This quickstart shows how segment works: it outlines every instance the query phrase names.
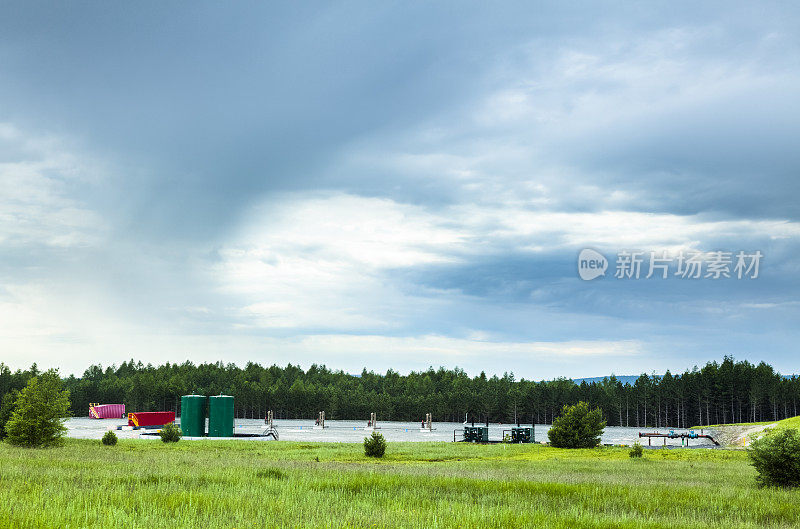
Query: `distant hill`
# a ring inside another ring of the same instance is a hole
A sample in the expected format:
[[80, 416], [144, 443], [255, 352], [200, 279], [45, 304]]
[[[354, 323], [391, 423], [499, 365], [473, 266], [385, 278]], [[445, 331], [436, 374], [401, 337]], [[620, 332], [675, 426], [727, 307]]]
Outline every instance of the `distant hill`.
[[[627, 383], [634, 384], [639, 377], [639, 375], [614, 375], [623, 385]], [[585, 378], [572, 379], [576, 384], [580, 384], [584, 381], [588, 384], [595, 382], [602, 382], [605, 377], [589, 377]]]
[[[640, 375], [614, 375], [623, 385], [627, 383], [634, 384]], [[588, 384], [593, 383], [597, 383], [602, 382], [605, 377], [589, 377], [587, 378], [581, 378], [573, 379], [574, 383], [580, 385], [584, 380]], [[799, 375], [783, 375], [784, 378], [789, 379]], [[663, 375], [654, 375], [660, 378]], [[650, 375], [652, 379], [653, 375]]]

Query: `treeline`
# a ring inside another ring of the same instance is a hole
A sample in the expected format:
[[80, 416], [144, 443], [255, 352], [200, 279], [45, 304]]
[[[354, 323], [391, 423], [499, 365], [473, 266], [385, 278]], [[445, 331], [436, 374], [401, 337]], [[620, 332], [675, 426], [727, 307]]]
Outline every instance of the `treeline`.
[[[471, 378], [461, 369], [435, 369], [403, 375], [391, 370], [384, 374], [364, 371], [358, 376], [313, 365], [306, 371], [294, 365], [265, 367], [249, 362], [243, 369], [233, 364], [167, 364], [155, 367], [131, 360], [118, 366], [92, 366], [79, 377], [71, 376], [63, 380], [71, 395], [71, 409], [74, 416], [87, 416], [89, 402], [124, 403], [129, 411], [179, 410], [181, 395], [194, 393], [203, 395], [226, 394], [235, 396], [235, 413], [238, 418], [261, 418], [271, 409], [277, 418], [314, 418], [319, 410], [325, 410], [327, 419], [365, 419], [374, 411], [380, 419], [418, 421], [429, 411], [436, 421], [463, 421], [467, 415], [474, 421], [550, 423], [563, 405], [584, 401], [602, 410], [608, 424], [635, 427], [686, 427], [721, 423], [778, 420], [798, 414], [797, 406], [800, 399], [800, 377], [783, 377], [765, 363], [755, 364], [726, 357], [721, 363], [711, 362], [680, 374], [642, 375], [633, 383], [624, 383], [612, 376], [598, 382], [577, 384], [565, 378], [538, 382], [515, 378], [513, 373], [489, 377], [484, 374]], [[0, 362], [0, 395], [24, 386], [28, 379], [39, 372], [35, 363], [30, 369], [13, 372]]]

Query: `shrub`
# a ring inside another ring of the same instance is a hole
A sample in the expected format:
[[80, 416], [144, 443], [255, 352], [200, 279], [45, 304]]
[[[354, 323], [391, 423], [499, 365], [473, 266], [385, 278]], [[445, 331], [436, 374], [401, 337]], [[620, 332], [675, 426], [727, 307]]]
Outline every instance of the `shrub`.
[[19, 394], [19, 393], [16, 389], [4, 394], [0, 403], [0, 440], [4, 439], [7, 435], [6, 426], [11, 416], [14, 407], [15, 401]]
[[28, 380], [27, 386], [23, 388], [15, 402], [11, 416], [6, 426], [9, 443], [20, 446], [35, 447], [54, 445], [59, 443], [62, 437], [67, 431], [63, 424], [63, 418], [68, 415], [70, 404], [68, 391], [62, 388], [62, 382], [56, 370], [50, 370]]
[[373, 432], [370, 437], [364, 438], [364, 451], [366, 456], [379, 458], [384, 456], [386, 448], [386, 442], [383, 436], [378, 432]]
[[283, 480], [287, 478], [286, 473], [279, 469], [275, 468], [268, 468], [264, 469], [256, 470], [256, 477], [277, 480]]
[[160, 436], [163, 442], [167, 443], [172, 442], [178, 442], [182, 436], [182, 430], [173, 422], [168, 424], [164, 425], [160, 431]]
[[795, 487], [800, 486], [800, 431], [793, 429], [785, 429], [769, 434], [764, 437], [753, 442], [748, 452], [752, 464], [758, 472], [756, 479], [760, 485], [765, 486]]
[[108, 430], [103, 436], [101, 441], [103, 445], [109, 446], [113, 446], [117, 444], [118, 439], [114, 431]]
[[601, 436], [606, 424], [600, 409], [591, 410], [586, 402], [581, 402], [572, 406], [564, 406], [559, 417], [555, 419], [548, 433], [550, 444], [555, 447], [566, 448], [592, 448], [599, 445]]
[[638, 442], [636, 442], [633, 446], [629, 452], [629, 456], [632, 458], [642, 458], [643, 456], [643, 449], [642, 445]]

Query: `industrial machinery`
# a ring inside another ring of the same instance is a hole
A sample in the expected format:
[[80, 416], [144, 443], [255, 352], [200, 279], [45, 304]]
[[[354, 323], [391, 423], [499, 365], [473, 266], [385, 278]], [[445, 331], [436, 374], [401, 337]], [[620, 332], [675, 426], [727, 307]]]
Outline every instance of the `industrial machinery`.
[[465, 442], [472, 442], [485, 443], [489, 442], [489, 430], [488, 426], [464, 426], [463, 436]]

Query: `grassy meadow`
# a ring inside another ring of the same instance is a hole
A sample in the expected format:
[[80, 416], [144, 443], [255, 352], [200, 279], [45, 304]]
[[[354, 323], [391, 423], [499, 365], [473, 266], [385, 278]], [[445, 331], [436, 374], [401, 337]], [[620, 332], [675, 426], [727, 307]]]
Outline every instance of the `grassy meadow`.
[[117, 446], [105, 447], [97, 441], [68, 439], [63, 447], [37, 450], [16, 448], [0, 442], [0, 525], [13, 528], [147, 527], [156, 528], [345, 527], [433, 527], [680, 528], [800, 527], [800, 491], [761, 489], [754, 484], [754, 472], [743, 451], [662, 449], [646, 450], [643, 460], [630, 459], [627, 449], [562, 450], [538, 445], [480, 445], [445, 443], [390, 443], [384, 460], [367, 460], [359, 444], [231, 441], [184, 441], [169, 445], [153, 440], [121, 440]]

